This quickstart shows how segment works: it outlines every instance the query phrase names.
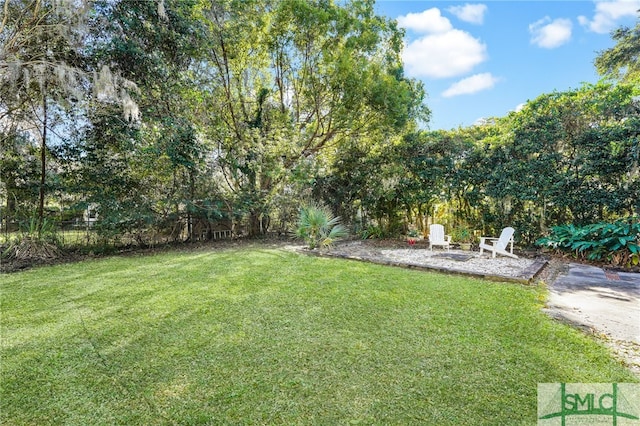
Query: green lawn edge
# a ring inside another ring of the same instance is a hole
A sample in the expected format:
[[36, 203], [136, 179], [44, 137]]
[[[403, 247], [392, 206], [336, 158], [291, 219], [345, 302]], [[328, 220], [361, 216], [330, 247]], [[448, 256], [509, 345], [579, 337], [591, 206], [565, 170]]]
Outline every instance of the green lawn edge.
[[0, 420], [3, 424], [416, 424], [532, 424], [536, 419], [536, 384], [554, 382], [638, 382], [638, 378], [616, 361], [604, 346], [575, 329], [548, 318], [541, 310], [546, 296], [545, 288], [389, 267], [346, 260], [310, 257], [280, 249], [253, 247], [209, 251], [171, 252], [145, 256], [116, 257], [41, 268], [0, 276], [1, 363]]

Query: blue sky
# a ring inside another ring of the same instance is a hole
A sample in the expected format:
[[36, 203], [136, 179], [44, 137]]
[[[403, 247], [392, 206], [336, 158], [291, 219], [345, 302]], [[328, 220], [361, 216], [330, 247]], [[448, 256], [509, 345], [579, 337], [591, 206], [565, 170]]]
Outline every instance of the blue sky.
[[423, 80], [428, 94], [427, 104], [433, 113], [429, 129], [449, 129], [473, 125], [484, 118], [504, 116], [524, 103], [542, 94], [579, 88], [583, 82], [595, 83], [600, 79], [593, 65], [597, 53], [614, 45], [609, 32], [622, 25], [634, 26], [639, 16], [640, 0], [568, 1], [509, 1], [487, 0], [483, 1], [377, 0], [377, 13], [397, 20], [406, 32], [403, 56], [406, 76]]

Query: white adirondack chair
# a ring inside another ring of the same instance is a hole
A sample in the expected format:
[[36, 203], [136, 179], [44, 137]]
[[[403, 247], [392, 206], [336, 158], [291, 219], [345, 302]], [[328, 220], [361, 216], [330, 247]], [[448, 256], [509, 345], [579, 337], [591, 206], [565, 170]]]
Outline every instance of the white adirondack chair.
[[434, 245], [446, 247], [449, 252], [451, 240], [451, 236], [445, 234], [443, 225], [437, 224], [430, 224], [429, 241], [429, 247], [432, 252]]
[[[486, 237], [481, 237], [479, 246], [480, 248], [480, 254], [482, 254], [485, 249], [492, 252], [492, 257], [495, 258], [497, 254], [514, 258], [518, 258], [519, 257], [513, 254], [513, 235], [515, 231], [513, 227], [505, 227], [498, 238]], [[507, 245], [510, 245], [510, 250], [507, 252]]]

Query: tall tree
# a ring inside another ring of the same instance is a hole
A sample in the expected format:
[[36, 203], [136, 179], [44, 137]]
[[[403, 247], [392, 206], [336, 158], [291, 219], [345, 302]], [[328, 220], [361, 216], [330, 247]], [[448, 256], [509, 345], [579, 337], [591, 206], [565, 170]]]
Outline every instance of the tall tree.
[[[119, 0], [115, 1], [98, 1], [94, 3], [93, 26], [101, 29], [90, 49], [92, 58], [107, 61], [128, 80], [135, 81], [140, 90], [135, 99], [141, 116], [136, 132], [130, 132], [119, 123], [117, 111], [98, 108], [91, 111], [91, 123], [86, 134], [92, 141], [85, 141], [84, 149], [89, 150], [96, 161], [109, 161], [124, 155], [129, 161], [116, 175], [128, 183], [108, 191], [101, 190], [101, 185], [92, 185], [96, 170], [111, 170], [107, 168], [96, 169], [87, 163], [83, 169], [87, 183], [93, 190], [88, 193], [89, 200], [96, 203], [104, 225], [109, 224], [109, 232], [121, 225], [121, 231], [144, 230], [168, 221], [169, 216], [175, 221], [182, 221], [186, 215], [187, 226], [191, 230], [191, 209], [197, 197], [197, 180], [204, 154], [204, 145], [198, 136], [200, 88], [197, 69], [201, 62], [201, 51], [206, 44], [200, 1], [194, 0], [156, 1]], [[124, 132], [119, 136], [114, 134], [114, 128]], [[112, 130], [103, 131], [106, 122]], [[115, 175], [110, 175], [101, 181], [109, 181]], [[94, 131], [94, 126], [102, 131]]]
[[424, 94], [420, 85], [403, 77], [400, 56], [402, 35], [393, 22], [374, 14], [373, 1], [354, 1], [338, 4], [331, 1], [285, 0], [275, 1], [215, 1], [209, 11], [210, 27], [213, 42], [210, 53], [212, 87], [216, 90], [211, 99], [211, 109], [219, 112], [219, 130], [212, 135], [219, 147], [219, 161], [231, 190], [246, 203], [250, 219], [251, 234], [256, 234], [264, 230], [264, 219], [269, 200], [285, 180], [289, 171], [352, 138], [366, 137], [383, 128], [398, 130], [424, 112], [422, 102]]
[[90, 5], [90, 1], [30, 0], [4, 0], [0, 26], [0, 125], [30, 133], [39, 146], [40, 176], [37, 215], [39, 232], [43, 224], [45, 199], [47, 191], [46, 175], [50, 133], [55, 124], [55, 116], [64, 116], [75, 104], [91, 95], [93, 86], [98, 87], [103, 100], [115, 101], [124, 100], [125, 107], [132, 105], [127, 92], [115, 92], [114, 87], [119, 83], [105, 66], [100, 74], [100, 84], [94, 85], [91, 70], [87, 68], [83, 49], [91, 35], [90, 30], [85, 24]]

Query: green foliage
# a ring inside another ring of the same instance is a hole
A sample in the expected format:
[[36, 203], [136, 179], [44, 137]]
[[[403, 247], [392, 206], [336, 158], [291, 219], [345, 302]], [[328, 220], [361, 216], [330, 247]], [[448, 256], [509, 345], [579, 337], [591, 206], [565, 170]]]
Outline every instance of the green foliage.
[[26, 133], [12, 129], [5, 133], [0, 124], [0, 208], [2, 212], [2, 216], [5, 221], [18, 222], [31, 216], [36, 209], [38, 198], [39, 165], [35, 156], [36, 151]]
[[423, 103], [424, 90], [419, 83], [403, 76], [400, 54], [402, 34], [393, 21], [377, 15], [372, 1], [339, 2], [284, 0], [274, 2], [261, 0], [252, 2], [224, 2], [217, 4], [206, 18], [209, 26], [208, 65], [214, 78], [210, 82], [211, 96], [207, 98], [208, 108], [216, 111], [219, 119], [215, 121], [209, 134], [220, 150], [218, 161], [229, 190], [251, 203], [246, 209], [249, 216], [250, 234], [257, 234], [261, 228], [258, 218], [273, 209], [273, 201], [308, 163], [331, 161], [350, 148], [352, 141], [371, 143], [372, 135], [398, 133], [428, 115]]
[[640, 19], [634, 28], [622, 27], [617, 29], [612, 32], [612, 38], [617, 41], [615, 46], [600, 52], [595, 60], [595, 64], [596, 68], [600, 74], [608, 77], [628, 82], [640, 82]]
[[560, 252], [571, 253], [576, 257], [596, 261], [604, 261], [615, 265], [628, 267], [638, 265], [640, 260], [640, 221], [638, 217], [621, 219], [611, 223], [602, 222], [583, 226], [576, 226], [572, 224], [553, 227], [550, 235], [537, 241], [538, 245]]
[[632, 214], [640, 208], [640, 172], [637, 136], [640, 131], [640, 110], [633, 101], [638, 89], [632, 85], [601, 82], [594, 85], [586, 84], [574, 90], [544, 94], [531, 101], [520, 111], [482, 126], [456, 130], [412, 133], [387, 145], [371, 148], [355, 143], [334, 160], [332, 174], [316, 181], [316, 188], [323, 199], [339, 205], [335, 210], [357, 212], [365, 227], [370, 224], [381, 227], [386, 231], [407, 229], [410, 224], [424, 230], [427, 215], [443, 224], [467, 223], [474, 229], [482, 229], [485, 235], [497, 232], [508, 224], [518, 229], [519, 243], [532, 246], [545, 228], [570, 221], [579, 225]]
[[21, 236], [27, 238], [45, 240], [54, 240], [56, 235], [56, 227], [55, 222], [45, 218], [40, 225], [39, 222], [39, 218], [33, 217], [28, 220], [21, 223], [19, 229]]
[[474, 234], [473, 234], [472, 230], [466, 227], [458, 227], [453, 229], [452, 236], [452, 241], [455, 243], [474, 243], [476, 239]]
[[304, 239], [309, 249], [324, 248], [331, 246], [336, 240], [346, 236], [347, 232], [340, 222], [340, 218], [333, 215], [326, 207], [315, 205], [309, 205], [301, 208], [298, 222], [297, 235]]
[[633, 106], [634, 87], [630, 85], [601, 83], [594, 85], [585, 85], [579, 89], [542, 95], [528, 103], [521, 111], [496, 121], [483, 132], [471, 136], [476, 145], [458, 167], [462, 172], [451, 180], [455, 196], [448, 200], [455, 212], [466, 212], [466, 220], [485, 232], [497, 231], [507, 224], [516, 228], [522, 244], [533, 244], [549, 226], [570, 222], [581, 225], [637, 213], [640, 194], [640, 175], [638, 171], [638, 151], [636, 139], [639, 129], [639, 110]]
[[385, 237], [389, 235], [379, 226], [375, 225], [370, 225], [360, 232], [360, 237], [363, 239], [380, 239]]
[[[620, 29], [612, 35], [618, 45], [600, 54], [595, 63], [604, 75], [620, 79], [538, 96], [519, 111], [483, 125], [449, 131], [417, 132], [417, 122], [429, 120], [423, 84], [404, 76], [401, 57], [403, 33], [395, 21], [377, 15], [374, 0], [345, 1], [265, 0], [203, 2], [199, 0], [38, 1], [6, 0], [1, 28], [6, 66], [0, 66], [0, 149], [0, 199], [4, 217], [23, 219], [37, 209], [42, 220], [48, 204], [95, 204], [100, 212], [96, 229], [107, 238], [130, 236], [143, 242], [147, 234], [181, 227], [194, 239], [195, 221], [209, 226], [223, 215], [249, 235], [265, 233], [274, 222], [280, 230], [292, 228], [301, 199], [319, 198], [347, 223], [366, 230], [363, 235], [395, 235], [412, 227], [424, 231], [429, 218], [443, 218], [445, 224], [466, 223], [489, 234], [508, 224], [517, 228], [521, 244], [533, 244], [543, 230], [560, 223], [586, 224], [639, 213], [640, 205], [640, 153], [637, 139], [640, 129], [637, 76], [638, 29]], [[41, 135], [24, 129], [41, 128]]]
[[[97, 29], [90, 18], [99, 7], [92, 2], [85, 0], [66, 2], [51, 0], [5, 0], [3, 4], [3, 11], [0, 26], [0, 40], [2, 44], [0, 66], [0, 135], [23, 132], [38, 149], [37, 161], [39, 170], [37, 212], [39, 221], [37, 226], [43, 226], [46, 204], [58, 177], [52, 170], [52, 132], [57, 140], [68, 138], [79, 123], [88, 121], [84, 114], [89, 105], [122, 103], [123, 108], [130, 118], [135, 118], [131, 111], [136, 109], [129, 92], [135, 91], [135, 83], [121, 79], [117, 73], [111, 73], [99, 55], [94, 55], [90, 47], [98, 38], [96, 34]], [[15, 188], [10, 187], [14, 182], [8, 180], [7, 196], [16, 196]]]

